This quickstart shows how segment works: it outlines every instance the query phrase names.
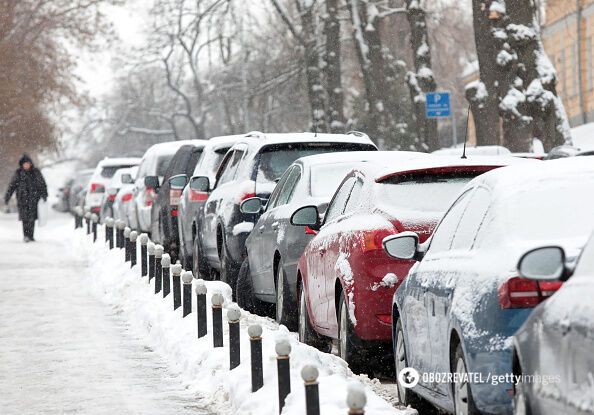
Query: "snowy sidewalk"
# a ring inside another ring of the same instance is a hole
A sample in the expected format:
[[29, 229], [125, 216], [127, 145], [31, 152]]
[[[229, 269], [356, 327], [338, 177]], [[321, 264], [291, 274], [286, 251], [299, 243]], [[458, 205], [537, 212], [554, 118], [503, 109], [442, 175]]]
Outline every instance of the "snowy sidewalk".
[[128, 324], [121, 312], [103, 303], [91, 291], [89, 273], [85, 258], [77, 259], [71, 251], [72, 241], [63, 239], [72, 237], [72, 222], [69, 215], [55, 216], [46, 227], [38, 230], [36, 235], [38, 242], [28, 244], [22, 243], [21, 226], [14, 215], [0, 214], [0, 393], [0, 414], [206, 414], [211, 412], [203, 409], [204, 404], [197, 396], [186, 389], [179, 378], [168, 370], [167, 362], [158, 354], [147, 347], [146, 335]]

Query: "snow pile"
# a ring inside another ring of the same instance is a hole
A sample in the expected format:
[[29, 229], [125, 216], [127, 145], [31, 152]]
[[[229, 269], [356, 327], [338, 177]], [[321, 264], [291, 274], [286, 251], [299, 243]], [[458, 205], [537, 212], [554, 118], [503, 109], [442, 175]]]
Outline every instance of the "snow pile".
[[236, 236], [242, 233], [248, 233], [252, 231], [254, 227], [254, 223], [248, 222], [242, 222], [240, 223], [235, 225], [232, 230], [232, 235]]
[[[348, 411], [346, 403], [347, 387], [353, 382], [363, 384], [368, 400], [366, 411], [375, 414], [412, 414], [412, 409], [398, 410], [374, 393], [378, 381], [371, 381], [365, 376], [354, 376], [343, 360], [333, 355], [322, 353], [313, 348], [298, 342], [297, 336], [271, 320], [242, 311], [241, 328], [241, 365], [229, 372], [227, 309], [231, 306], [231, 288], [222, 282], [206, 282], [208, 305], [208, 323], [211, 328], [210, 299], [212, 294], [219, 291], [225, 298], [223, 314], [225, 347], [214, 349], [211, 333], [201, 339], [197, 339], [195, 307], [192, 314], [182, 319], [181, 308], [173, 312], [171, 293], [166, 299], [154, 294], [154, 287], [147, 282], [147, 277], [141, 279], [139, 265], [131, 269], [123, 261], [123, 253], [117, 249], [110, 251], [99, 242], [94, 245], [83, 232], [77, 232], [72, 239], [72, 249], [77, 257], [89, 262], [89, 273], [94, 290], [101, 296], [102, 300], [112, 306], [116, 313], [121, 314], [140, 332], [146, 334], [147, 345], [163, 356], [171, 366], [170, 370], [180, 377], [188, 390], [215, 413], [226, 414], [278, 414], [276, 359], [274, 348], [277, 340], [287, 339], [291, 346], [291, 377], [292, 393], [288, 396], [283, 415], [305, 414], [305, 400], [303, 382], [300, 376], [301, 367], [311, 363], [319, 368], [319, 376], [321, 414], [344, 414]], [[256, 323], [263, 326], [264, 387], [255, 393], [251, 392], [249, 355], [250, 351], [247, 330], [248, 326]]]

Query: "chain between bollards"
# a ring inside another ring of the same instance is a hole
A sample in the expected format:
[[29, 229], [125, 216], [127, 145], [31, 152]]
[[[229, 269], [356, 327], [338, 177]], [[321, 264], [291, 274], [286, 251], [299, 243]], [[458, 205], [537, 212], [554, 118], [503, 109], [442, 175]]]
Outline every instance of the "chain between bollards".
[[93, 240], [93, 242], [96, 242], [97, 240], [97, 225], [98, 227], [99, 218], [97, 214], [93, 213], [91, 216]]
[[319, 392], [319, 388], [317, 380], [319, 375], [318, 369], [315, 366], [307, 365], [303, 367], [301, 374], [303, 380], [304, 380], [306, 400], [306, 415], [320, 415]]
[[213, 337], [213, 347], [223, 347], [223, 336], [222, 313], [222, 307], [224, 300], [222, 294], [218, 293], [214, 293], [211, 298], [212, 310]]
[[106, 243], [108, 243], [110, 251], [114, 246], [114, 224], [115, 222], [113, 218], [109, 217], [105, 219], [105, 237]]
[[129, 262], [130, 260], [130, 250], [131, 252], [130, 245], [130, 238], [131, 228], [130, 228], [126, 226], [124, 229], [123, 233], [124, 237], [124, 246], [125, 262]]
[[147, 252], [148, 236], [146, 233], [142, 233], [139, 237], [141, 248], [141, 277], [142, 277], [146, 276], [148, 272], [147, 265]]
[[163, 246], [157, 244], [155, 247], [155, 288], [154, 292], [156, 294], [161, 292], [162, 284], [162, 268], [161, 261], [164, 250]]
[[197, 337], [201, 338], [207, 335], [207, 321], [206, 300], [207, 288], [203, 280], [199, 279], [197, 281], [195, 290], [197, 302]]
[[130, 258], [131, 268], [135, 266], [137, 263], [137, 241], [138, 235], [137, 231], [132, 231], [129, 236], [130, 242]]
[[173, 309], [175, 310], [181, 306], [181, 279], [182, 265], [178, 262], [171, 267], [172, 276], [173, 294]]
[[354, 382], [349, 384], [347, 394], [347, 405], [349, 409], [348, 415], [364, 415], [365, 411], [364, 409], [367, 401], [365, 391], [363, 385]]
[[185, 317], [191, 313], [192, 303], [192, 287], [193, 275], [191, 271], [187, 271], [182, 274], [183, 290], [183, 317]]
[[276, 342], [275, 350], [277, 354], [278, 391], [279, 403], [279, 415], [282, 411], [285, 404], [286, 397], [290, 394], [291, 390], [290, 371], [290, 357], [291, 347], [289, 341], [286, 339], [282, 339]]
[[229, 355], [230, 371], [238, 366], [239, 366], [241, 360], [240, 345], [240, 323], [241, 311], [235, 304], [228, 309], [227, 314], [229, 329]]
[[150, 241], [147, 245], [148, 259], [148, 280], [149, 284], [150, 282], [154, 277], [155, 275], [155, 244], [151, 242]]
[[250, 336], [251, 366], [251, 370], [252, 392], [255, 392], [263, 387], [263, 373], [262, 350], [262, 328], [259, 324], [248, 326], [248, 335]]
[[163, 299], [171, 292], [170, 285], [170, 276], [171, 258], [168, 253], [163, 254], [161, 259], [162, 277], [162, 285]]
[[91, 213], [89, 212], [85, 212], [84, 216], [86, 225], [86, 234], [89, 235], [90, 235], [91, 231], [91, 224], [90, 226], [91, 220]]

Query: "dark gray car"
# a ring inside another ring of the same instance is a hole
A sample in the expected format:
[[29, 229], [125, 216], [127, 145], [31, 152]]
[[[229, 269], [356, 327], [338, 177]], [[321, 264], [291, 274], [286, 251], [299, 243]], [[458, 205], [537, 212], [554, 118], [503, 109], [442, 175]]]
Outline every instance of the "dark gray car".
[[302, 206], [313, 205], [319, 206], [317, 211], [324, 212], [330, 199], [343, 178], [358, 164], [369, 162], [386, 162], [395, 156], [392, 152], [373, 152], [365, 151], [324, 154], [300, 158], [290, 166], [280, 179], [265, 208], [262, 200], [258, 198], [247, 199], [241, 206], [243, 213], [258, 213], [265, 210], [246, 241], [248, 257], [244, 260], [237, 282], [237, 298], [240, 306], [253, 312], [266, 312], [269, 307], [265, 303], [276, 304], [276, 320], [292, 329], [296, 329], [297, 319], [297, 295], [296, 286], [298, 262], [306, 246], [313, 237], [315, 232], [291, 225], [290, 218], [293, 212]]
[[555, 284], [570, 279], [552, 298], [536, 308], [514, 336], [513, 361], [513, 372], [517, 377], [514, 390], [514, 408], [516, 414], [551, 414], [578, 415], [594, 413], [594, 381], [593, 377], [594, 363], [594, 282], [594, 236], [584, 248], [574, 274], [572, 263], [567, 263], [565, 251], [561, 247], [552, 246], [535, 249], [525, 254], [520, 261], [518, 268], [523, 277], [538, 280], [540, 284], [546, 283]]

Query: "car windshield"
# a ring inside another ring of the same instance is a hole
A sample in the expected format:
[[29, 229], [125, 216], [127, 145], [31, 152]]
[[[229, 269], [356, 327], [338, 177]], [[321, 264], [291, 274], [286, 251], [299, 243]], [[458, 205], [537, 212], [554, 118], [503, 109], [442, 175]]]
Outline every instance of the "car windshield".
[[157, 162], [156, 175], [160, 177], [166, 176], [165, 175], [165, 174], [170, 163], [170, 162], [174, 156], [174, 154], [169, 154], [171, 155], [165, 155], [158, 157]]
[[466, 172], [462, 173], [454, 172], [456, 173], [436, 174], [428, 174], [416, 173], [396, 176], [388, 179], [382, 182], [378, 189], [378, 199], [386, 203], [395, 208], [415, 211], [434, 212], [444, 212], [452, 202], [453, 199], [469, 181], [481, 173], [477, 172]]
[[272, 145], [264, 148], [259, 161], [257, 177], [256, 181], [259, 183], [273, 183], [278, 180], [290, 165], [299, 158], [322, 153], [328, 153], [346, 151], [359, 151], [372, 150], [371, 146], [363, 144], [343, 143], [306, 143], [288, 144]]
[[117, 170], [124, 168], [132, 167], [132, 165], [115, 165], [113, 166], [104, 166], [102, 167], [101, 176], [105, 178], [112, 178], [115, 174]]
[[312, 197], [331, 197], [337, 189], [343, 179], [353, 168], [353, 163], [333, 163], [321, 165], [312, 166], [310, 176], [310, 192]]

